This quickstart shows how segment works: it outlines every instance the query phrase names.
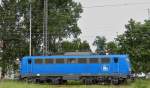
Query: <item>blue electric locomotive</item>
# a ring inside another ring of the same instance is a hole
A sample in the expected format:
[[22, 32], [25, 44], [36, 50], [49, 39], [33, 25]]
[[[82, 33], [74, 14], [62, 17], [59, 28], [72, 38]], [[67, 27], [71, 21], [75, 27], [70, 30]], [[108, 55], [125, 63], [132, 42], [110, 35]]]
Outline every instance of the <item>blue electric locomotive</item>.
[[86, 84], [95, 83], [109, 83], [118, 84], [123, 82], [127, 80], [129, 77], [131, 73], [131, 68], [129, 59], [128, 55], [96, 55], [92, 54], [94, 55], [65, 55], [45, 56], [27, 56], [22, 58], [20, 65], [20, 70], [21, 78], [36, 82], [41, 82], [45, 81], [50, 82], [50, 81], [54, 84], [60, 84], [65, 82], [68, 80], [80, 80]]

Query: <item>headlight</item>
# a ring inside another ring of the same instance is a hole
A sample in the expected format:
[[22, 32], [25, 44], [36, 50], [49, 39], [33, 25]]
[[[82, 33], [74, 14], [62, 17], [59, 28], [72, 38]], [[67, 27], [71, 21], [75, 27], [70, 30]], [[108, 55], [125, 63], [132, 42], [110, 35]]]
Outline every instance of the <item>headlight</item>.
[[37, 74], [37, 76], [40, 76], [40, 74]]
[[126, 57], [126, 61], [129, 62], [130, 62], [128, 57], [127, 59]]

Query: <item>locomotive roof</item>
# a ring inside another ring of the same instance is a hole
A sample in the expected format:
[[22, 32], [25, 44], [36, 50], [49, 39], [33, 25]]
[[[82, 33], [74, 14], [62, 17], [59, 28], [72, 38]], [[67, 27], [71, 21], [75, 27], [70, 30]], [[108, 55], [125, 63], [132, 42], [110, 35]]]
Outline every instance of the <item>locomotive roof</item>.
[[117, 55], [119, 54], [115, 55], [100, 55], [96, 54], [98, 55], [58, 55], [44, 56], [26, 56], [22, 58], [33, 58], [31, 59], [38, 58], [44, 58], [42, 59], [47, 58], [97, 58], [102, 57], [100, 58], [107, 57], [127, 57], [129, 56], [125, 54], [121, 54]]

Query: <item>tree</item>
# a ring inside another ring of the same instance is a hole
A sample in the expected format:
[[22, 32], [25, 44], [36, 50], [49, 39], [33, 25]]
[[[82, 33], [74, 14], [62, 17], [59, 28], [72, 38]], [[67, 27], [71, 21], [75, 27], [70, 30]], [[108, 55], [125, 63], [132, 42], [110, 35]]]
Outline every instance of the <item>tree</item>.
[[87, 41], [85, 41], [81, 42], [81, 39], [77, 39], [79, 38], [75, 39], [71, 42], [67, 41], [63, 41], [62, 44], [62, 51], [65, 52], [74, 52], [79, 51], [79, 52], [83, 51], [86, 52], [90, 52], [91, 50], [89, 45]]
[[96, 50], [96, 51], [101, 52], [103, 52], [105, 50], [106, 46], [106, 38], [104, 36], [100, 37], [101, 36], [96, 36], [96, 38], [93, 43], [94, 47], [95, 45], [97, 49]]
[[[8, 67], [12, 66], [13, 69], [15, 69], [15, 62], [16, 58], [20, 58], [24, 56], [28, 55], [29, 47], [28, 49], [29, 37], [29, 1], [27, 0], [16, 0], [18, 1], [10, 0], [2, 0], [0, 7], [0, 31], [1, 35], [0, 36], [0, 40], [4, 40], [4, 46], [2, 49], [2, 56], [1, 65], [5, 71], [6, 73]], [[48, 46], [49, 44], [48, 50], [54, 53], [60, 51], [58, 50], [62, 48], [61, 44], [64, 38], [68, 38], [71, 37], [76, 38], [81, 32], [77, 24], [78, 19], [80, 18], [80, 14], [82, 11], [81, 4], [76, 2], [72, 0], [48, 0], [48, 9], [49, 7], [48, 14]], [[44, 2], [43, 1], [45, 0], [32, 0], [31, 5], [32, 3], [32, 50], [35, 52], [31, 54], [36, 56], [41, 49], [41, 48], [43, 36], [43, 11], [44, 5], [43, 7]]]
[[80, 46], [80, 50], [82, 51], [86, 51], [91, 52], [90, 46], [88, 42], [87, 41], [83, 41]]
[[150, 71], [149, 65], [150, 61], [149, 59], [150, 55], [149, 52], [150, 54], [150, 29], [149, 31], [150, 27], [150, 21], [148, 20], [144, 20], [146, 21], [142, 24], [139, 22], [135, 22], [132, 18], [129, 22], [129, 24], [125, 25], [126, 29], [127, 29], [124, 34], [118, 36], [116, 40], [119, 42], [119, 45], [122, 51], [124, 51], [121, 53], [124, 53], [129, 54], [133, 68], [134, 71], [142, 71], [146, 72]]
[[15, 70], [16, 66], [17, 68], [16, 62], [15, 64], [17, 58], [21, 58], [24, 55], [26, 55], [26, 50], [27, 46], [25, 45], [27, 45], [25, 39], [26, 41], [24, 34], [22, 32], [26, 29], [22, 28], [23, 23], [22, 25], [22, 22], [20, 20], [22, 16], [18, 10], [17, 5], [18, 3], [13, 0], [2, 0], [0, 7], [0, 27], [1, 25], [0, 30], [0, 40], [4, 41], [3, 42], [2, 52], [2, 56], [1, 56], [2, 58], [0, 62], [0, 64], [3, 69], [2, 69], [3, 71], [2, 72], [6, 73], [8, 69], [9, 70], [13, 70], [11, 69]]
[[114, 41], [109, 41], [111, 42], [107, 42], [106, 45], [106, 50], [108, 50], [110, 54], [115, 54], [119, 53], [119, 49], [120, 50], [116, 42]]
[[[82, 11], [81, 4], [76, 2], [72, 0], [48, 0], [48, 47], [49, 45], [48, 49], [51, 53], [55, 53], [59, 52], [59, 48], [61, 48], [60, 43], [64, 40], [62, 39], [66, 38], [73, 36], [72, 37], [76, 38], [81, 32], [77, 24], [78, 19], [80, 18], [80, 14]], [[32, 5], [32, 33], [33, 31], [32, 38], [33, 42], [32, 43], [33, 48], [36, 49], [37, 52], [39, 49], [38, 47], [40, 46], [43, 41], [42, 42], [43, 33], [42, 35], [43, 29], [43, 18], [44, 0], [37, 0], [34, 2], [33, 0]], [[28, 21], [26, 22], [27, 27], [29, 27], [29, 23]], [[28, 20], [28, 16], [25, 17], [27, 21]], [[28, 31], [27, 32], [28, 34]]]

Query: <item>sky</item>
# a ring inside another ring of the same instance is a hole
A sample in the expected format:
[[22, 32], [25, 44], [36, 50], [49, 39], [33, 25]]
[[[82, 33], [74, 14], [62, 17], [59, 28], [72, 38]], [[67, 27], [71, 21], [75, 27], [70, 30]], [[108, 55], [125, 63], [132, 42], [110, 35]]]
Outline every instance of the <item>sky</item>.
[[113, 41], [116, 36], [123, 33], [126, 29], [125, 29], [124, 25], [127, 24], [130, 19], [131, 18], [137, 21], [143, 22], [146, 19], [148, 19], [148, 8], [150, 8], [150, 0], [74, 0], [81, 3], [83, 8], [83, 13], [81, 14], [81, 18], [79, 19], [78, 24], [82, 32], [81, 36], [79, 37], [83, 40], [87, 40], [89, 43], [93, 52], [95, 49], [95, 48], [92, 44], [96, 36], [105, 36], [108, 42], [109, 41]]

